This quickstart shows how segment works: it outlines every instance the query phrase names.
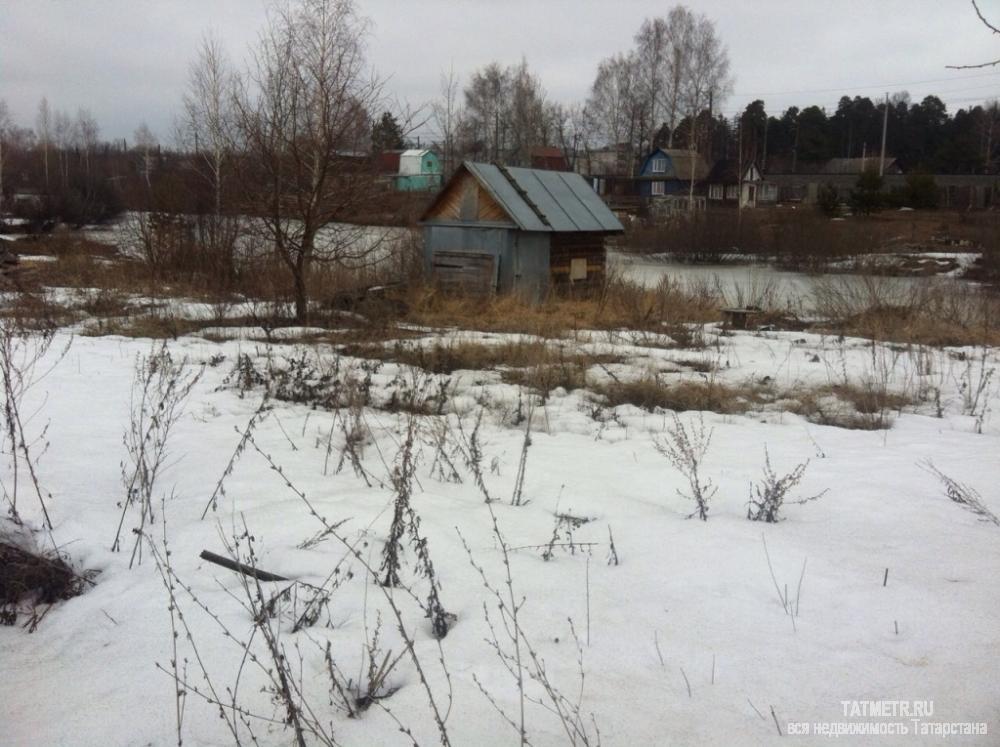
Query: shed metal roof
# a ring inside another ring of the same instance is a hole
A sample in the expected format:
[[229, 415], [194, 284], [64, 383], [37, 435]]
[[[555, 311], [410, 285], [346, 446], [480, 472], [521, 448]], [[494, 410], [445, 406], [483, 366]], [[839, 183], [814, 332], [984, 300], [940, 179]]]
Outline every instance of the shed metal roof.
[[579, 174], [573, 173], [514, 167], [503, 167], [493, 164], [465, 162], [464, 166], [497, 201], [522, 230], [546, 232], [620, 232], [625, 229], [602, 200]]

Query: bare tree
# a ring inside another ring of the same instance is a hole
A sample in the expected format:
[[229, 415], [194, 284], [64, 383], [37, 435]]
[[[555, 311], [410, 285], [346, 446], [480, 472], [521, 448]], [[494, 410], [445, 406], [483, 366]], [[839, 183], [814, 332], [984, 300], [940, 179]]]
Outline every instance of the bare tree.
[[531, 165], [531, 151], [534, 146], [546, 144], [548, 139], [548, 122], [546, 114], [545, 94], [538, 78], [529, 71], [526, 59], [522, 59], [521, 63], [510, 71], [511, 88], [510, 103], [508, 111], [508, 129], [510, 137], [510, 148], [508, 158], [515, 163], [526, 166]]
[[63, 189], [68, 188], [69, 176], [69, 152], [76, 138], [73, 119], [64, 110], [56, 110], [54, 117], [54, 132], [61, 183]]
[[308, 282], [313, 263], [324, 262], [345, 265], [370, 261], [378, 247], [365, 228], [333, 223], [371, 200], [372, 170], [358, 166], [356, 154], [368, 151], [369, 113], [378, 106], [382, 84], [367, 68], [364, 40], [370, 22], [359, 15], [352, 0], [304, 0], [274, 10], [256, 48], [248, 75], [239, 82], [235, 99], [236, 128], [242, 151], [239, 161], [245, 211], [255, 217], [254, 225], [292, 275], [296, 319], [302, 324], [308, 320]]
[[518, 65], [502, 68], [496, 61], [475, 72], [465, 90], [465, 116], [463, 122], [470, 150], [493, 160], [510, 162], [516, 165], [529, 165], [531, 148], [546, 144], [549, 132], [545, 95], [538, 77], [531, 73], [526, 60], [522, 59]]
[[39, 104], [36, 120], [36, 134], [38, 146], [42, 149], [46, 190], [47, 192], [49, 188], [49, 148], [51, 144], [52, 134], [52, 115], [47, 98], [43, 96]]
[[90, 159], [98, 143], [99, 127], [95, 119], [89, 110], [85, 108], [80, 108], [77, 113], [74, 131], [78, 146], [83, 156], [85, 172], [88, 180], [90, 179]]
[[444, 171], [445, 178], [451, 175], [454, 169], [456, 142], [459, 121], [462, 115], [458, 100], [459, 86], [459, 79], [456, 75], [452, 64], [447, 75], [442, 73], [440, 77], [440, 99], [432, 104], [432, 115], [438, 128], [443, 149]]
[[[714, 23], [702, 14], [696, 20], [691, 35], [690, 58], [683, 81], [681, 98], [689, 118], [688, 146], [695, 156], [698, 152], [698, 123], [701, 113], [708, 108], [710, 116], [712, 107], [731, 92], [732, 80], [727, 49], [716, 34]], [[694, 209], [695, 164], [698, 158], [691, 158], [691, 171], [689, 185], [689, 208]]]
[[666, 123], [669, 130], [667, 146], [674, 148], [674, 137], [680, 117], [682, 116], [684, 89], [691, 67], [691, 60], [695, 43], [695, 29], [697, 22], [693, 13], [683, 5], [676, 5], [669, 11], [666, 23], [669, 48], [665, 62], [665, 103]]
[[206, 34], [203, 38], [195, 61], [190, 65], [187, 89], [183, 98], [183, 118], [180, 125], [179, 137], [181, 144], [198, 157], [198, 163], [205, 171], [212, 186], [214, 201], [214, 214], [219, 217], [222, 212], [222, 178], [232, 131], [232, 112], [231, 101], [233, 74], [231, 66], [219, 39], [211, 34]]
[[639, 93], [645, 103], [645, 111], [648, 117], [648, 132], [649, 146], [652, 147], [652, 142], [665, 96], [667, 63], [670, 52], [670, 38], [667, 21], [661, 18], [646, 18], [634, 38], [636, 46], [635, 59], [638, 73], [637, 82]]
[[2, 208], [4, 201], [4, 184], [3, 180], [4, 162], [4, 146], [8, 131], [11, 125], [8, 107], [4, 100], [0, 98], [0, 208]]
[[195, 155], [194, 166], [212, 191], [212, 211], [210, 216], [199, 215], [198, 227], [201, 242], [220, 265], [219, 270], [232, 277], [235, 272], [235, 251], [239, 222], [238, 217], [224, 212], [223, 205], [224, 183], [230, 167], [234, 122], [233, 100], [234, 72], [220, 40], [210, 33], [203, 37], [196, 59], [190, 65], [187, 89], [183, 98], [183, 113], [178, 128], [178, 140], [187, 151]]
[[145, 122], [142, 122], [133, 134], [135, 148], [143, 155], [143, 172], [147, 188], [151, 188], [152, 154], [152, 150], [157, 147], [158, 143], [157, 139]]
[[[994, 34], [1000, 34], [1000, 30], [995, 23], [991, 23], [985, 16], [979, 7], [977, 0], [971, 0], [975, 13], [982, 24]], [[946, 67], [950, 69], [976, 69], [988, 67], [994, 67], [1000, 65], [1000, 59], [977, 64], [959, 65], [950, 65]]]
[[545, 120], [547, 127], [546, 137], [547, 141], [560, 148], [570, 168], [575, 170], [578, 152], [587, 143], [589, 120], [584, 105], [577, 103], [566, 105], [556, 102], [552, 102], [545, 105]]
[[506, 149], [507, 136], [506, 131], [506, 108], [511, 89], [510, 72], [494, 62], [474, 73], [464, 91], [465, 104], [462, 125], [466, 142], [465, 148], [484, 158], [499, 160]]
[[619, 53], [601, 61], [586, 107], [587, 114], [591, 127], [600, 143], [617, 147], [624, 143], [628, 144], [626, 158], [630, 164], [634, 163], [636, 153], [640, 147], [648, 119], [647, 106], [640, 95], [637, 60], [634, 53], [624, 54]]

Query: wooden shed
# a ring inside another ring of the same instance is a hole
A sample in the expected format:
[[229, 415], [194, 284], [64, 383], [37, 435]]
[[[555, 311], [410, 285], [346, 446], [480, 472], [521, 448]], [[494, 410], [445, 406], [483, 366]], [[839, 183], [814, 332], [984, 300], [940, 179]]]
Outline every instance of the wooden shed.
[[605, 277], [606, 259], [605, 238], [624, 231], [620, 222], [578, 173], [507, 167], [497, 164], [464, 162], [420, 219], [424, 230], [426, 270], [435, 282], [444, 289], [476, 294], [515, 293], [529, 300], [540, 300], [551, 286], [599, 285]]

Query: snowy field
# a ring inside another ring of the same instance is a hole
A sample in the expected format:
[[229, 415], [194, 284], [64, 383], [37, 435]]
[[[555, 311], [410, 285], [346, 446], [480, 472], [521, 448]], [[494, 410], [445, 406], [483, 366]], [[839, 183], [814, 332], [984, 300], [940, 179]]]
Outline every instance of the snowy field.
[[[645, 378], [768, 390], [747, 413], [680, 413], [681, 426], [713, 432], [700, 472], [717, 487], [705, 522], [693, 517], [688, 483], [659, 449], [678, 428], [670, 412], [606, 406], [593, 391], [556, 389], [543, 401], [495, 370], [425, 374], [406, 365], [350, 358], [325, 345], [265, 344], [238, 328], [221, 344], [193, 335], [167, 343], [168, 362], [150, 340], [58, 334], [43, 364], [55, 365], [24, 397], [30, 437], [36, 437], [37, 473], [55, 529], [47, 539], [37, 497], [21, 473], [17, 507], [32, 536], [4, 519], [0, 531], [26, 545], [55, 543], [78, 571], [100, 571], [83, 595], [53, 606], [30, 635], [22, 626], [0, 627], [0, 742], [6, 745], [168, 745], [195, 745], [296, 743], [280, 691], [286, 687], [306, 723], [305, 744], [518, 744], [521, 723], [530, 745], [676, 745], [825, 744], [828, 736], [786, 736], [794, 723], [904, 723], [908, 736], [841, 737], [841, 743], [941, 744], [935, 723], [987, 723], [988, 733], [948, 738], [954, 744], [997, 744], [1000, 736], [1000, 528], [951, 501], [925, 463], [978, 491], [993, 514], [1000, 513], [1000, 385], [997, 350], [909, 348], [795, 332], [721, 334], [710, 325], [703, 350], [684, 350], [639, 333], [583, 333], [557, 343], [568, 353], [606, 357], [586, 371], [587, 386]], [[166, 443], [166, 459], [149, 490], [153, 515], [139, 535], [142, 497], [123, 507], [132, 462], [123, 438], [142, 395], [136, 384], [151, 357], [193, 384]], [[851, 386], [901, 394], [881, 429], [861, 430], [822, 424], [795, 403], [808, 392], [831, 401]], [[775, 524], [746, 520], [750, 485], [763, 477], [766, 450], [778, 476], [809, 463]], [[933, 714], [923, 719], [845, 716], [843, 701], [932, 701]], [[397, 589], [378, 585], [401, 490], [409, 495]], [[231, 556], [292, 581], [259, 583], [199, 558], [202, 549]], [[452, 331], [424, 335], [407, 345], [507, 344], [522, 337]], [[120, 552], [110, 549], [124, 514]], [[448, 628], [440, 641], [432, 632], [436, 619]], [[433, 562], [433, 582], [415, 548]]]

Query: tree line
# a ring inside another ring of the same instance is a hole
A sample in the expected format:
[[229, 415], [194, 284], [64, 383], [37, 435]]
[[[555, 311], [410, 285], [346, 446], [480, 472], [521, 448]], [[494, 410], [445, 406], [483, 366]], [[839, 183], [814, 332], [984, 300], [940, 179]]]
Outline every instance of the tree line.
[[933, 94], [913, 103], [905, 91], [881, 101], [873, 101], [865, 96], [842, 96], [835, 111], [829, 114], [820, 106], [789, 107], [779, 116], [768, 115], [762, 100], [752, 101], [735, 122], [720, 121], [717, 126], [724, 128], [728, 142], [725, 147], [734, 153], [733, 141], [742, 140], [744, 154], [766, 169], [787, 170], [832, 158], [877, 157], [881, 149], [883, 126], [886, 130], [886, 154], [897, 159], [905, 171], [931, 173], [996, 173], [1000, 160], [1000, 104], [994, 101], [949, 113], [944, 102]]

